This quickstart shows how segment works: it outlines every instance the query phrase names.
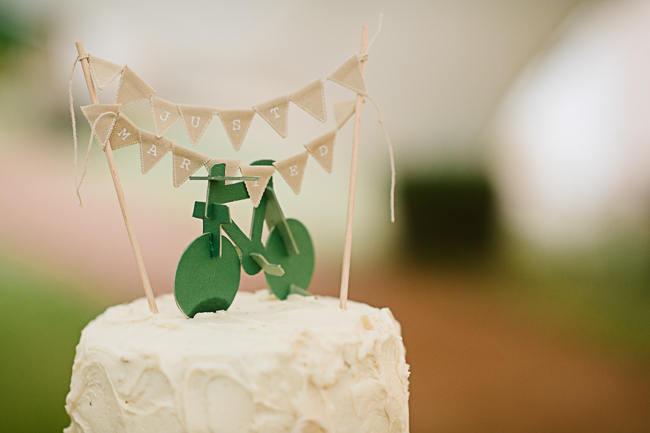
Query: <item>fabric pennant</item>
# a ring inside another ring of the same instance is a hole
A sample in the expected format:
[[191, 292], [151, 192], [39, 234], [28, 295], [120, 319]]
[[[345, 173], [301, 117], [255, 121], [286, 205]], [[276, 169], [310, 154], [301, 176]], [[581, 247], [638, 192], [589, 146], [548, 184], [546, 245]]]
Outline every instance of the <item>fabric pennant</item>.
[[288, 120], [289, 96], [282, 96], [262, 104], [255, 106], [254, 109], [282, 138], [286, 138], [288, 134]]
[[337, 132], [336, 129], [319, 137], [304, 146], [311, 155], [327, 173], [331, 173], [333, 165], [333, 157], [334, 145]]
[[341, 129], [350, 118], [355, 114], [356, 108], [356, 100], [352, 100], [348, 101], [337, 102], [334, 106], [334, 113], [337, 125], [337, 129]]
[[157, 136], [147, 131], [140, 130], [140, 144], [141, 170], [144, 175], [164, 156], [165, 156], [172, 147], [172, 141], [164, 137]]
[[179, 146], [172, 145], [173, 163], [173, 186], [178, 187], [181, 185], [202, 166], [204, 166], [207, 161], [207, 159], [202, 155], [189, 149]]
[[123, 70], [117, 94], [117, 103], [125, 105], [129, 103], [137, 101], [141, 99], [150, 99], [155, 92], [147, 83], [138, 76], [126, 65]]
[[334, 72], [327, 77], [327, 79], [358, 93], [362, 95], [366, 96], [367, 92], [364, 78], [361, 72], [361, 65], [359, 56], [356, 53], [345, 62]]
[[123, 66], [114, 63], [98, 57], [93, 56], [89, 56], [89, 60], [90, 68], [94, 84], [100, 90], [102, 90], [118, 77], [122, 71]]
[[193, 145], [197, 144], [212, 120], [214, 109], [209, 107], [204, 107], [184, 105], [179, 105], [178, 109], [183, 120], [189, 137]]
[[177, 105], [164, 99], [154, 96], [152, 99], [152, 107], [155, 127], [157, 135], [162, 135], [180, 118], [180, 114]]
[[255, 113], [253, 110], [230, 110], [226, 111], [220, 111], [217, 113], [227, 133], [233, 147], [237, 151], [239, 151], [245, 138]]
[[93, 105], [82, 106], [81, 109], [92, 129], [94, 124], [94, 133], [98, 141], [103, 145], [107, 142], [108, 138], [112, 131], [118, 117], [120, 106], [116, 104], [91, 104]]
[[286, 159], [273, 163], [274, 166], [291, 188], [295, 194], [299, 194], [301, 189], [302, 182], [304, 175], [308, 157], [308, 152], [304, 150], [304, 152]]
[[318, 79], [291, 95], [290, 100], [303, 110], [322, 122], [326, 122], [326, 112], [324, 88], [322, 80]]
[[[206, 167], [209, 173], [212, 166], [219, 163], [225, 163], [225, 176], [238, 176], [238, 173], [241, 162], [241, 160], [233, 159], [212, 159], [206, 163]], [[232, 180], [226, 180], [225, 183], [226, 185], [236, 182]]]
[[275, 170], [273, 166], [241, 166], [240, 170], [243, 176], [256, 176], [260, 179], [252, 181], [245, 181], [245, 185], [254, 207], [258, 206], [265, 191], [265, 189], [269, 181]]
[[113, 150], [114, 150], [140, 143], [140, 131], [135, 124], [134, 124], [122, 114], [120, 114], [115, 124], [109, 137], [109, 142]]

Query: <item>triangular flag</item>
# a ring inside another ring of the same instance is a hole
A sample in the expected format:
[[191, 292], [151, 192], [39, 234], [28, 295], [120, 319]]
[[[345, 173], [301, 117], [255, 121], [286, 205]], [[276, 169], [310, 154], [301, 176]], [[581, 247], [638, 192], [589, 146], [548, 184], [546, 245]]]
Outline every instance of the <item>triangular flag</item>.
[[333, 164], [333, 156], [334, 144], [337, 132], [334, 130], [319, 137], [304, 146], [307, 150], [325, 170], [326, 172], [331, 173]]
[[202, 155], [189, 149], [179, 146], [172, 145], [173, 163], [173, 186], [178, 187], [181, 185], [202, 166], [204, 166], [208, 159]]
[[295, 194], [300, 194], [301, 186], [304, 175], [308, 157], [308, 152], [306, 151], [299, 154], [283, 160], [273, 163], [274, 166], [291, 188]]
[[324, 88], [322, 80], [318, 79], [290, 96], [290, 100], [311, 115], [322, 122], [326, 122], [326, 110], [325, 103]]
[[122, 66], [98, 57], [93, 56], [89, 56], [89, 60], [90, 68], [94, 84], [99, 90], [103, 90], [107, 86], [121, 73], [123, 68]]
[[361, 72], [360, 59], [356, 53], [345, 62], [334, 72], [327, 77], [327, 79], [354, 91], [362, 95], [367, 95], [367, 92], [364, 78]]
[[94, 132], [97, 139], [103, 146], [106, 143], [116, 121], [118, 116], [120, 106], [116, 104], [91, 104], [93, 105], [82, 106], [81, 109], [92, 129], [94, 125]]
[[140, 133], [141, 137], [140, 144], [141, 170], [144, 175], [172, 148], [172, 141], [165, 138], [157, 136], [147, 131], [141, 130]]
[[283, 138], [286, 138], [288, 133], [288, 120], [289, 96], [283, 96], [253, 107], [258, 114]]
[[349, 101], [344, 101], [334, 104], [334, 113], [337, 125], [337, 129], [341, 129], [350, 118], [355, 114], [356, 108], [356, 100], [351, 100]]
[[188, 135], [193, 145], [196, 145], [212, 120], [214, 109], [209, 107], [204, 107], [184, 105], [179, 105], [178, 108], [185, 124]]
[[124, 105], [141, 99], [148, 99], [156, 92], [149, 85], [138, 76], [126, 65], [123, 70], [117, 94], [117, 103]]
[[152, 97], [152, 107], [155, 127], [157, 135], [162, 135], [180, 118], [180, 114], [176, 104], [158, 97]]
[[218, 115], [229, 137], [233, 147], [237, 151], [239, 151], [244, 140], [255, 113], [253, 110], [230, 110], [226, 111], [218, 111]]
[[[206, 163], [206, 169], [210, 172], [211, 167], [216, 164], [221, 163], [225, 163], [225, 176], [232, 177], [238, 176], [238, 172], [241, 162], [240, 160], [234, 159], [212, 159]], [[232, 180], [226, 180], [225, 183], [230, 184], [237, 182]]]
[[136, 144], [140, 142], [140, 130], [127, 118], [122, 114], [120, 114], [112, 130], [109, 140], [112, 149], [115, 150], [132, 145]]
[[265, 191], [266, 186], [268, 183], [275, 170], [273, 166], [241, 166], [240, 170], [243, 176], [255, 176], [260, 178], [258, 180], [250, 181], [245, 181], [245, 185], [254, 207], [258, 206]]

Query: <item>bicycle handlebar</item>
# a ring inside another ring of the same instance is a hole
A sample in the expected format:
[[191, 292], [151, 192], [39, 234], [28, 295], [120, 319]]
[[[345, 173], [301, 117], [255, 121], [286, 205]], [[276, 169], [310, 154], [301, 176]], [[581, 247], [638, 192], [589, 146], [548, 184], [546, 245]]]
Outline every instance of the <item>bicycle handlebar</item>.
[[259, 180], [259, 176], [240, 176], [242, 177], [234, 176], [190, 176], [189, 180], [216, 180], [218, 181], [233, 180], [254, 181]]

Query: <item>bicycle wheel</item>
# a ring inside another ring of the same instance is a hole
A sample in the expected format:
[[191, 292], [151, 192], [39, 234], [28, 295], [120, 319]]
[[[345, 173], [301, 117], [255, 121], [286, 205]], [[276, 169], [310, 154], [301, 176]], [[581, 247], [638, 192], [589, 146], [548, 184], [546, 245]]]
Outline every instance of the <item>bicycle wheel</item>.
[[273, 276], [265, 273], [265, 276], [271, 290], [279, 299], [286, 299], [290, 292], [291, 286], [293, 284], [304, 290], [308, 289], [313, 274], [315, 259], [314, 249], [312, 240], [307, 229], [300, 221], [293, 219], [287, 219], [288, 226], [296, 242], [300, 254], [288, 254], [283, 241], [282, 235], [276, 226], [269, 235], [266, 245], [266, 257], [269, 262], [281, 265], [285, 272], [283, 276]]
[[190, 319], [200, 312], [214, 312], [218, 310], [226, 310], [231, 304], [237, 292], [240, 280], [241, 271], [239, 258], [234, 246], [226, 237], [221, 237], [221, 257], [211, 257], [210, 250], [210, 233], [205, 233], [194, 240], [182, 254], [177, 267], [174, 284], [174, 294], [179, 307]]

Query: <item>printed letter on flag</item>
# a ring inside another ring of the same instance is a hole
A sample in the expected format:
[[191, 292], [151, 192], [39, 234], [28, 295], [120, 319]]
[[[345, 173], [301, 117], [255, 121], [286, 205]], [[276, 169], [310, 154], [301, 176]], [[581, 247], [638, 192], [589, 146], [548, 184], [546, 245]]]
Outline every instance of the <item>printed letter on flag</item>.
[[117, 103], [125, 105], [132, 102], [142, 99], [149, 99], [155, 92], [148, 84], [139, 77], [127, 66], [125, 65], [117, 94]]
[[345, 101], [339, 102], [334, 105], [334, 113], [337, 125], [337, 129], [341, 129], [350, 118], [355, 114], [356, 108], [356, 100], [351, 100], [349, 101]]
[[152, 107], [156, 132], [159, 135], [163, 135], [180, 117], [178, 110], [177, 105], [169, 101], [156, 97], [152, 97]]
[[228, 135], [233, 147], [237, 151], [239, 151], [244, 140], [255, 113], [253, 110], [230, 110], [226, 111], [220, 111], [217, 113]]
[[94, 84], [99, 90], [103, 90], [107, 86], [120, 74], [123, 68], [122, 66], [100, 58], [92, 56], [89, 56], [89, 62]]
[[322, 80], [318, 79], [290, 96], [291, 101], [308, 113], [322, 122], [326, 122], [326, 111], [324, 93], [324, 88]]
[[202, 166], [207, 162], [207, 159], [202, 155], [189, 149], [178, 146], [172, 145], [173, 163], [173, 183], [174, 187], [178, 187], [181, 185]]
[[288, 96], [283, 96], [254, 107], [255, 111], [265, 120], [269, 123], [269, 124], [282, 138], [286, 138], [288, 133], [288, 114], [289, 100]]
[[140, 130], [141, 139], [140, 144], [141, 170], [144, 175], [172, 148], [172, 142], [164, 137], [158, 137], [148, 131]]
[[241, 166], [240, 170], [243, 176], [255, 176], [260, 178], [254, 181], [245, 181], [245, 185], [254, 207], [258, 206], [265, 191], [266, 186], [268, 183], [275, 170], [272, 166]]
[[301, 186], [304, 175], [308, 157], [308, 153], [306, 151], [292, 157], [276, 162], [273, 164], [277, 170], [291, 188], [295, 194], [300, 194]]
[[354, 91], [362, 95], [367, 95], [365, 81], [361, 73], [359, 56], [355, 54], [344, 63], [334, 72], [327, 77], [327, 79]]
[[94, 104], [92, 105], [82, 106], [81, 109], [84, 115], [87, 119], [92, 129], [94, 125], [94, 132], [97, 139], [102, 145], [105, 145], [116, 121], [118, 116], [120, 106], [115, 104]]
[[335, 130], [315, 139], [304, 146], [311, 155], [321, 166], [326, 172], [331, 173], [333, 164], [333, 153], [336, 134], [336, 130]]
[[188, 135], [193, 145], [196, 145], [212, 120], [214, 109], [209, 107], [203, 107], [183, 105], [178, 106], [182, 118], [183, 118]]
[[127, 118], [122, 114], [120, 114], [114, 126], [111, 134], [109, 140], [112, 149], [115, 150], [132, 145], [136, 144], [140, 142], [140, 132], [136, 125], [135, 125]]
[[[232, 177], [238, 176], [238, 172], [241, 162], [240, 160], [232, 159], [212, 159], [206, 163], [206, 169], [210, 172], [211, 167], [216, 164], [221, 163], [225, 163], [225, 176]], [[231, 180], [226, 180], [224, 184], [231, 184], [235, 182]]]

